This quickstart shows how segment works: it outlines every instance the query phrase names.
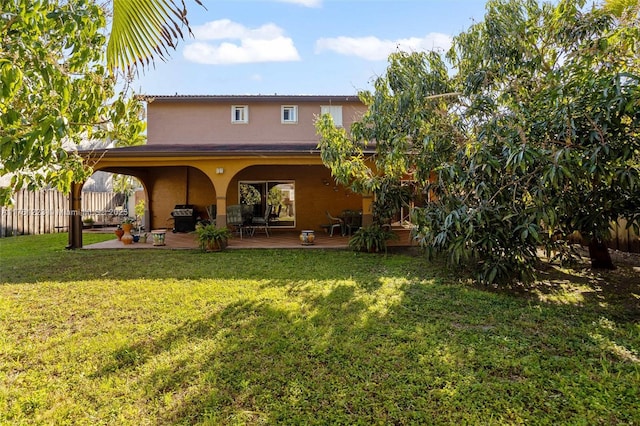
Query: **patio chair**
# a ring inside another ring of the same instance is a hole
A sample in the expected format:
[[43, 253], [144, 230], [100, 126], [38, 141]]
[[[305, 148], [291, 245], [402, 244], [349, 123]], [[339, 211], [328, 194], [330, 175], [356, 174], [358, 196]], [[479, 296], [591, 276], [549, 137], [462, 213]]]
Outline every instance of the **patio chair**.
[[241, 203], [241, 208], [243, 219], [245, 224], [250, 224], [251, 220], [254, 215], [254, 205], [242, 204]]
[[209, 217], [209, 223], [215, 224], [216, 222], [217, 208], [217, 204], [213, 204], [211, 205], [206, 206], [206, 210]]
[[264, 229], [266, 236], [269, 237], [269, 218], [271, 211], [272, 206], [268, 204], [264, 214], [262, 217], [252, 217], [251, 223], [252, 233], [254, 233], [256, 229]]
[[242, 205], [231, 205], [227, 207], [227, 226], [231, 229], [239, 233], [241, 239], [243, 238], [244, 220], [242, 213]]
[[336, 228], [340, 229], [340, 232], [343, 237], [344, 235], [344, 222], [341, 218], [334, 217], [330, 214], [328, 210], [327, 209], [326, 214], [326, 215], [329, 221], [327, 228], [331, 237], [333, 236], [334, 230]]
[[351, 236], [356, 231], [362, 227], [362, 216], [360, 211], [350, 210], [344, 210], [340, 216], [344, 220], [344, 224], [345, 234]]

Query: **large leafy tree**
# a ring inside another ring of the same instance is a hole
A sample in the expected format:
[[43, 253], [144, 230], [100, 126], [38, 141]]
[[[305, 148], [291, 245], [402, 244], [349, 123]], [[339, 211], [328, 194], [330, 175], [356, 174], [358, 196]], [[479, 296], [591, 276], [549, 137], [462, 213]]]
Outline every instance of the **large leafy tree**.
[[[0, 12], [0, 176], [11, 176], [9, 186], [0, 187], [0, 204], [10, 203], [12, 194], [23, 187], [33, 189], [49, 185], [68, 192], [72, 182], [83, 181], [91, 172], [71, 148], [83, 139], [96, 138], [115, 140], [119, 146], [144, 143], [141, 103], [133, 97], [124, 80], [129, 80], [136, 66], [148, 66], [155, 58], [166, 59], [169, 50], [183, 37], [182, 28], [188, 29], [187, 13], [184, 1], [164, 0], [116, 0], [100, 3], [96, 0], [1, 0]], [[109, 15], [111, 19], [111, 35], [106, 36]]]
[[119, 85], [116, 75], [107, 71], [104, 59], [107, 40], [105, 34], [106, 21], [104, 8], [92, 0], [3, 0], [0, 15], [0, 176], [11, 176], [9, 186], [0, 188], [0, 203], [7, 204], [16, 190], [25, 187], [31, 189], [51, 185], [68, 192], [73, 181], [83, 181], [91, 171], [84, 166], [81, 159], [73, 150], [73, 146], [85, 139], [110, 137], [123, 141], [140, 141], [140, 132], [144, 130], [139, 102], [131, 98], [124, 86]]
[[[468, 149], [469, 169], [474, 180], [488, 186], [489, 192], [477, 201], [493, 220], [499, 219], [510, 232], [499, 245], [492, 242], [491, 251], [498, 247], [497, 256], [490, 256], [480, 275], [484, 281], [530, 273], [536, 245], [544, 244], [548, 250], [557, 249], [567, 235], [576, 230], [589, 240], [593, 267], [613, 267], [602, 241], [608, 237], [610, 224], [621, 216], [635, 221], [640, 213], [640, 170], [637, 165], [640, 154], [640, 93], [638, 89], [640, 66], [637, 53], [640, 41], [640, 28], [637, 14], [633, 20], [621, 21], [601, 8], [583, 9], [584, 2], [562, 1], [555, 5], [529, 1], [494, 1], [489, 3], [485, 20], [457, 38], [450, 57], [458, 70], [463, 92], [469, 103], [464, 116], [474, 127], [475, 140]], [[475, 191], [477, 186], [469, 181], [466, 191]], [[482, 166], [492, 163], [498, 166], [496, 171]]]
[[[321, 116], [316, 124], [321, 137], [320, 145], [323, 162], [329, 167], [338, 182], [351, 186], [353, 191], [375, 193], [374, 222], [381, 222], [414, 199], [415, 192], [403, 185], [402, 180], [413, 180], [424, 186], [435, 168], [452, 155], [457, 146], [462, 146], [467, 138], [459, 125], [460, 117], [450, 112], [459, 94], [454, 92], [454, 81], [449, 78], [447, 66], [438, 53], [419, 53], [409, 54], [400, 52], [391, 55], [386, 75], [377, 79], [374, 84], [376, 92], [360, 92], [360, 98], [369, 107], [361, 120], [352, 125], [350, 134], [343, 128], [335, 128], [329, 115]], [[364, 152], [374, 146], [377, 154], [368, 158]]]
[[[640, 27], [637, 13], [626, 13], [623, 20], [600, 8], [584, 9], [584, 2], [561, 1], [554, 5], [530, 0], [497, 0], [488, 2], [485, 19], [457, 37], [448, 56], [454, 73], [444, 73], [437, 55], [393, 54], [386, 74], [377, 80], [374, 94], [365, 93], [362, 97], [371, 109], [350, 136], [331, 127], [326, 117], [318, 122], [324, 159], [340, 179], [382, 196], [379, 185], [362, 186], [362, 182], [411, 176], [432, 196], [431, 202], [416, 210], [414, 218], [421, 241], [433, 251], [445, 252], [453, 266], [472, 260], [479, 281], [490, 282], [532, 278], [539, 246], [555, 253], [565, 254], [565, 237], [575, 230], [591, 240], [594, 266], [612, 266], [600, 244], [608, 236], [610, 223], [621, 216], [633, 220], [640, 216], [640, 121], [639, 62]], [[361, 143], [376, 142], [375, 168], [368, 168], [358, 150]]]
[[622, 17], [626, 14], [638, 13], [637, 6], [638, 8], [638, 4], [637, 0], [605, 0], [603, 6], [606, 11], [618, 17]]

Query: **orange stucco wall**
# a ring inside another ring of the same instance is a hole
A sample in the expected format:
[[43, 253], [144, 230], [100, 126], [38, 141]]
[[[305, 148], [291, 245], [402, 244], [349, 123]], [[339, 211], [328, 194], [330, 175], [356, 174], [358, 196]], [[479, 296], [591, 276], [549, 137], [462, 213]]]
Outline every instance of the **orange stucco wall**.
[[206, 218], [206, 206], [216, 202], [215, 190], [209, 178], [199, 170], [191, 167], [164, 167], [150, 169], [145, 181], [150, 191], [150, 196], [151, 228], [164, 228], [170, 226], [171, 212], [176, 204], [193, 204], [203, 217]]
[[[149, 199], [147, 204], [149, 225], [151, 229], [171, 227], [171, 212], [176, 204], [193, 204], [203, 218], [207, 218], [206, 207], [212, 204], [218, 204], [218, 215], [225, 214], [225, 206], [238, 203], [238, 181], [295, 181], [296, 229], [321, 229], [321, 225], [327, 223], [325, 211], [329, 210], [335, 216], [345, 209], [363, 210], [363, 221], [370, 220], [370, 197], [364, 198], [335, 183], [326, 167], [322, 163], [316, 155], [303, 157], [223, 157], [155, 158], [151, 157], [110, 159], [100, 158], [100, 163], [97, 169], [136, 176], [144, 185]], [[225, 171], [220, 175], [214, 171], [221, 166]]]
[[[241, 171], [231, 180], [226, 195], [226, 204], [230, 205], [239, 203], [239, 181], [295, 181], [295, 191], [296, 229], [307, 229], [322, 230], [321, 225], [327, 223], [325, 212], [327, 208], [333, 215], [338, 215], [343, 209], [362, 210], [362, 196], [351, 192], [343, 186], [335, 184], [327, 168], [318, 165], [298, 166], [263, 165], [261, 166], [251, 166]], [[163, 228], [171, 226], [171, 212], [176, 204], [193, 204], [203, 218], [206, 218], [206, 206], [216, 203], [216, 192], [209, 178], [199, 170], [191, 167], [160, 167], [149, 169], [145, 179], [145, 184], [149, 191], [149, 208], [151, 215], [151, 228]]]
[[[147, 109], [147, 132], [149, 145], [160, 144], [224, 144], [228, 143], [267, 144], [284, 144], [294, 142], [318, 142], [314, 124], [316, 117], [320, 114], [322, 102], [304, 102], [297, 100], [283, 100], [279, 102], [220, 102], [200, 101], [185, 102], [164, 100], [149, 103]], [[342, 102], [343, 127], [347, 128], [367, 110], [355, 96], [352, 102]], [[247, 105], [249, 110], [249, 119], [247, 124], [236, 124], [231, 122], [231, 105]], [[281, 124], [281, 105], [298, 105], [298, 122], [294, 124]]]
[[[227, 205], [238, 204], [238, 187], [239, 181], [263, 180], [295, 180], [295, 188], [296, 230], [306, 229], [321, 230], [321, 225], [328, 222], [325, 213], [327, 209], [334, 215], [338, 215], [344, 209], [358, 210], [362, 208], [362, 196], [352, 193], [342, 186], [336, 186], [330, 175], [329, 170], [322, 166], [252, 166], [243, 170], [232, 179], [227, 192]], [[330, 185], [324, 185], [327, 181]]]

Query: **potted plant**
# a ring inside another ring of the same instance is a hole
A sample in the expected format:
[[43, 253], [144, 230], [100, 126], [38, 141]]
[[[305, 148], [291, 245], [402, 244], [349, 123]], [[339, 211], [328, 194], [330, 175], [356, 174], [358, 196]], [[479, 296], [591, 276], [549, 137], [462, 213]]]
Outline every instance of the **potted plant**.
[[144, 200], [140, 200], [135, 206], [135, 224], [138, 230], [138, 231], [142, 231], [143, 227], [143, 218], [145, 211], [145, 202]]
[[116, 230], [115, 229], [115, 234], [117, 237], [118, 241], [121, 241], [122, 236], [124, 235], [124, 231], [122, 228], [121, 224], [118, 224]]
[[362, 251], [372, 253], [380, 252], [387, 249], [387, 241], [391, 239], [397, 239], [397, 235], [386, 227], [383, 227], [377, 224], [373, 224], [366, 227], [361, 228], [349, 239], [349, 247], [357, 251]]
[[120, 239], [124, 244], [129, 244], [133, 243], [134, 238], [131, 232], [133, 225], [134, 220], [133, 219], [129, 217], [124, 217], [121, 225], [124, 232], [124, 233]]
[[226, 227], [218, 228], [213, 224], [198, 224], [195, 230], [200, 248], [205, 251], [219, 251], [223, 249], [227, 246], [228, 240], [232, 235], [230, 230]]
[[83, 224], [88, 228], [92, 228], [94, 224], [95, 223], [93, 218], [89, 217], [83, 219]]

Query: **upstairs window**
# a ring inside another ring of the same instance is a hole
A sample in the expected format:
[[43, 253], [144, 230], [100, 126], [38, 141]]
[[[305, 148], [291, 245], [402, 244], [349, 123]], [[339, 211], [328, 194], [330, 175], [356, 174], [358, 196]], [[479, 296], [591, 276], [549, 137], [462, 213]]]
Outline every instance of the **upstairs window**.
[[248, 105], [233, 105], [231, 108], [231, 123], [248, 123]]
[[297, 112], [297, 106], [291, 105], [284, 105], [281, 109], [281, 122], [284, 124], [292, 124], [297, 123], [298, 119]]
[[321, 115], [330, 114], [333, 120], [335, 126], [339, 127], [343, 127], [342, 114], [342, 106], [336, 106], [330, 105], [328, 106], [321, 106]]

